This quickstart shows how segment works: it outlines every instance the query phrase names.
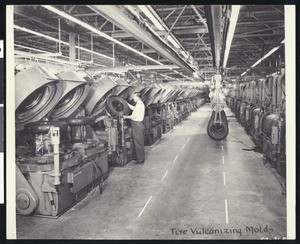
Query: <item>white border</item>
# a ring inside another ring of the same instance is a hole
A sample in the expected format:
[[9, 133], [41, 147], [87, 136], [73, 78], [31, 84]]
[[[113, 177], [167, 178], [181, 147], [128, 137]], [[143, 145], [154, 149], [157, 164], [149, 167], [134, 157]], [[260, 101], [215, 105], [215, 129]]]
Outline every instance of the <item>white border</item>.
[[16, 230], [16, 223], [15, 200], [16, 179], [15, 166], [15, 120], [14, 116], [15, 106], [14, 69], [14, 47], [13, 45], [14, 41], [13, 18], [13, 6], [6, 6], [6, 65], [6, 95], [6, 108], [9, 113], [7, 113], [6, 120], [7, 131], [6, 140], [6, 182], [7, 186], [6, 193], [6, 204], [7, 208], [6, 213], [6, 239], [17, 239]]
[[[295, 60], [296, 62], [295, 53], [295, 20], [295, 5], [285, 5], [285, 37], [286, 85], [286, 119], [287, 123], [286, 130], [287, 145], [286, 150], [287, 160], [287, 172], [286, 176], [287, 182], [287, 239], [296, 239], [296, 220], [295, 216], [296, 204], [295, 194], [296, 172], [295, 165], [296, 161], [295, 154], [295, 147], [296, 143], [295, 136], [295, 109], [296, 105], [295, 94], [296, 90], [295, 85]], [[6, 8], [6, 64], [6, 107], [9, 112], [6, 117], [7, 132], [6, 141], [6, 161], [7, 165], [6, 172], [6, 182], [7, 186], [6, 193], [6, 204], [7, 208], [6, 215], [6, 239], [17, 239], [16, 230], [15, 194], [16, 185], [15, 178], [15, 169], [14, 165], [15, 159], [15, 120], [14, 116], [15, 106], [14, 67], [14, 47], [13, 14], [13, 6], [9, 4]]]
[[295, 148], [296, 144], [295, 137], [295, 106], [296, 108], [295, 94], [296, 90], [295, 85], [295, 64], [296, 60], [295, 55], [296, 51], [295, 50], [295, 9], [296, 11], [295, 5], [285, 5], [284, 13], [285, 17], [285, 69], [286, 78], [285, 76], [286, 86], [286, 164], [287, 170], [286, 174], [287, 186], [287, 193], [286, 197], [287, 203], [287, 239], [296, 239], [295, 212], [296, 208], [295, 195], [296, 172], [295, 165], [296, 162], [295, 157]]

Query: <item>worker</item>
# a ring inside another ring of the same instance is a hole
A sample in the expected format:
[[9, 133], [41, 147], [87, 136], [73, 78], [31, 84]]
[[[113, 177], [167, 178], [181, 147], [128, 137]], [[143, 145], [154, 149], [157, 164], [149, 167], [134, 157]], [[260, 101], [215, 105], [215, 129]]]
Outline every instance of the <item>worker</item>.
[[221, 110], [223, 110], [226, 102], [225, 96], [222, 90], [223, 89], [216, 89], [214, 85], [212, 85], [210, 89], [209, 97], [210, 97], [211, 104], [211, 108], [214, 109], [216, 104], [219, 103]]
[[144, 126], [143, 122], [145, 113], [145, 106], [140, 97], [140, 93], [136, 92], [133, 95], [133, 99], [136, 103], [135, 107], [127, 102], [128, 105], [131, 110], [133, 110], [132, 114], [128, 116], [124, 116], [124, 119], [131, 119], [132, 132], [136, 155], [137, 163], [144, 163], [145, 159], [144, 144]]

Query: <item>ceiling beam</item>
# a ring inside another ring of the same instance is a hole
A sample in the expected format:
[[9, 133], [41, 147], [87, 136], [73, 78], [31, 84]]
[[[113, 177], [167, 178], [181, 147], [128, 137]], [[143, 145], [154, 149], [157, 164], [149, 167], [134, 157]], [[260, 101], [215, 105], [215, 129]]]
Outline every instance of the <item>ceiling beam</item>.
[[197, 60], [210, 61], [214, 59], [210, 56], [206, 56], [208, 57], [198, 57], [194, 59]]
[[260, 29], [256, 27], [256, 30], [248, 31], [240, 33], [236, 33], [236, 35], [243, 34], [248, 34], [246, 35], [260, 32], [268, 31], [272, 31], [272, 33], [277, 33], [275, 32], [280, 30], [278, 29], [282, 29], [281, 31], [285, 30], [284, 29], [284, 25], [282, 25], [280, 26], [269, 27], [262, 29]]
[[261, 10], [257, 10], [253, 8], [251, 10], [247, 9], [245, 10], [241, 9], [240, 14], [243, 15], [248, 15], [252, 16], [254, 14], [263, 14], [265, 15], [273, 13], [274, 14], [278, 14], [275, 12], [269, 7], [268, 8]]
[[206, 22], [197, 9], [194, 5], [191, 5], [192, 8], [199, 18], [201, 22], [202, 22], [208, 32], [207, 22], [206, 24]]
[[[179, 30], [173, 29], [172, 33], [176, 35], [182, 35], [193, 34], [197, 34], [208, 33], [208, 32], [205, 28], [193, 27], [194, 28], [190, 28]], [[121, 31], [116, 32], [110, 34], [114, 38], [128, 38], [133, 36], [129, 34], [129, 33]], [[159, 35], [167, 35], [168, 33], [167, 31], [163, 31], [157, 30], [158, 31], [154, 31]]]
[[248, 70], [246, 69], [255, 70], [271, 70], [275, 68], [273, 67], [255, 67], [251, 68], [247, 67], [229, 67], [224, 70], [227, 70], [233, 71], [244, 70]]
[[283, 14], [285, 13], [276, 7], [272, 5], [272, 8], [279, 13], [283, 15], [285, 15]]
[[126, 72], [130, 70], [136, 70], [134, 71], [145, 70], [163, 70], [167, 69], [167, 70], [171, 69], [175, 69], [179, 68], [178, 66], [174, 65], [141, 65], [137, 66], [125, 66], [107, 67], [103, 68], [99, 67], [91, 67], [86, 69], [85, 71], [96, 71], [100, 73], [113, 72]]
[[270, 36], [282, 36], [284, 35], [284, 31], [281, 31], [277, 33], [273, 33], [259, 34], [236, 34], [235, 33], [234, 38], [238, 38], [253, 37], [257, 37], [268, 36], [272, 37]]
[[275, 20], [267, 20], [261, 21], [263, 20], [257, 21], [249, 21], [237, 22], [237, 27], [239, 26], [250, 25], [254, 24], [254, 25], [266, 23], [264, 24], [280, 24], [284, 23], [284, 19], [277, 19]]
[[151, 35], [149, 30], [141, 28], [138, 23], [134, 22], [123, 10], [116, 6], [112, 5], [93, 5], [89, 7], [109, 20], [113, 23], [118, 26], [126, 32], [131, 33], [129, 34], [137, 39], [142, 42], [146, 45], [155, 50], [167, 59], [185, 70], [190, 73], [194, 73], [194, 69], [185, 61], [181, 58], [165, 44], [160, 40]]
[[[176, 11], [177, 9], [178, 11], [182, 9], [182, 6], [172, 7], [165, 7], [157, 5], [156, 11], [160, 12], [164, 12], [166, 11], [168, 12], [174, 10]], [[188, 9], [191, 7], [188, 5], [187, 8]]]

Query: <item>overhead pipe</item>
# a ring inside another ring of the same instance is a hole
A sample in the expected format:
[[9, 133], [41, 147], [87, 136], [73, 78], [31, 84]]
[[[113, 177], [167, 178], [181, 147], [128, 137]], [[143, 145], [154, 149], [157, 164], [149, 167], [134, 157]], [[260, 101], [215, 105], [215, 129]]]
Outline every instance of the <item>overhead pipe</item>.
[[144, 25], [142, 29], [138, 20], [134, 21], [120, 7], [113, 5], [96, 5], [94, 6], [88, 5], [88, 7], [108, 19], [114, 24], [126, 32], [130, 34], [135, 38], [153, 49], [161, 55], [172, 62], [185, 70], [190, 73], [194, 73], [194, 69], [191, 68], [188, 63], [181, 58], [178, 54], [167, 45], [159, 39]]
[[222, 9], [224, 5], [204, 5], [205, 14], [207, 21], [207, 26], [209, 31], [209, 35], [210, 39], [212, 52], [213, 56], [213, 60], [214, 66], [216, 71], [220, 71], [223, 59], [226, 43], [226, 38], [228, 30], [228, 19], [223, 20], [223, 9]]

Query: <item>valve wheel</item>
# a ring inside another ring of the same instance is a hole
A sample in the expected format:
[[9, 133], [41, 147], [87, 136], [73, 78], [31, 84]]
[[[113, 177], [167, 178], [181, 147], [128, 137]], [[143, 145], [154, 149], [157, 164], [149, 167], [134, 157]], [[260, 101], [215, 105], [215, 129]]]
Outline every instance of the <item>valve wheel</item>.
[[30, 192], [28, 190], [24, 189], [18, 189], [16, 193], [16, 207], [18, 212], [23, 215], [29, 215], [33, 213], [36, 209], [38, 206], [38, 200], [34, 198]]

